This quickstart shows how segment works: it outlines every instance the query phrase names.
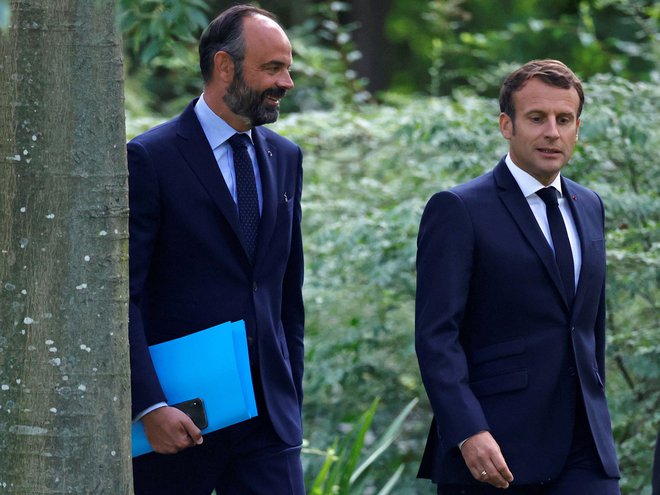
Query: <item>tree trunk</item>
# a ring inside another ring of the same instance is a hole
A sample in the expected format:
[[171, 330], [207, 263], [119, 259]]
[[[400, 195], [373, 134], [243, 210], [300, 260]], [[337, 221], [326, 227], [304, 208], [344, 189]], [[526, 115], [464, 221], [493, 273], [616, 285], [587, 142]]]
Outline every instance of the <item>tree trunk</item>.
[[131, 494], [130, 429], [130, 392], [127, 326], [127, 280], [128, 209], [123, 104], [123, 82], [121, 52], [114, 0], [12, 0], [10, 26], [0, 33], [0, 492], [15, 494]]
[[389, 83], [391, 64], [387, 63], [389, 42], [385, 35], [385, 24], [391, 5], [391, 0], [352, 0], [351, 9], [348, 13], [350, 21], [357, 22], [359, 26], [352, 34], [357, 48], [363, 56], [352, 64], [360, 77], [364, 77], [368, 79], [367, 89], [372, 93], [386, 89]]

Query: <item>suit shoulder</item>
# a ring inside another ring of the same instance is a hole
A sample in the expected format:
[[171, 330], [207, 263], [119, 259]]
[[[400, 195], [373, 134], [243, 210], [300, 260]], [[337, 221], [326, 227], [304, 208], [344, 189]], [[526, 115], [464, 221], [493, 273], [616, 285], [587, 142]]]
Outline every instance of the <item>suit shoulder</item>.
[[489, 192], [493, 191], [494, 186], [493, 173], [490, 171], [480, 176], [458, 185], [454, 186], [447, 190], [437, 193], [443, 196], [446, 195], [453, 196], [460, 198], [461, 202], [465, 202], [468, 203], [475, 199], [483, 198]]
[[137, 144], [144, 147], [148, 147], [154, 144], [162, 145], [163, 142], [173, 138], [176, 134], [177, 124], [179, 117], [175, 117], [152, 128], [136, 136], [129, 141], [129, 145], [133, 144]]
[[563, 181], [567, 187], [570, 194], [580, 194], [587, 197], [594, 199], [599, 198], [599, 195], [594, 191], [572, 180], [562, 176]]
[[566, 195], [574, 200], [579, 200], [583, 203], [592, 205], [599, 209], [603, 209], [603, 203], [601, 197], [594, 191], [574, 181], [562, 176], [563, 184], [566, 189]]
[[263, 126], [258, 126], [258, 130], [266, 140], [276, 145], [281, 150], [287, 152], [292, 152], [296, 153], [300, 152], [300, 147], [296, 143], [285, 137], [279, 134], [267, 127]]

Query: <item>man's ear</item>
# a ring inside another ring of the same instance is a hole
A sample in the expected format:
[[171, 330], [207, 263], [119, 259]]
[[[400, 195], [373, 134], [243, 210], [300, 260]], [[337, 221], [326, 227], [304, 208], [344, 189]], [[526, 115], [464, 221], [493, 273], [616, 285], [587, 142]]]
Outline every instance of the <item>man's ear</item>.
[[229, 84], [233, 81], [234, 73], [234, 61], [228, 53], [223, 51], [219, 51], [215, 53], [213, 60], [214, 64], [214, 77], [221, 81], [226, 82], [224, 83]]
[[513, 136], [514, 132], [514, 125], [512, 120], [510, 116], [503, 112], [499, 115], [499, 123], [500, 131], [504, 138], [508, 140]]

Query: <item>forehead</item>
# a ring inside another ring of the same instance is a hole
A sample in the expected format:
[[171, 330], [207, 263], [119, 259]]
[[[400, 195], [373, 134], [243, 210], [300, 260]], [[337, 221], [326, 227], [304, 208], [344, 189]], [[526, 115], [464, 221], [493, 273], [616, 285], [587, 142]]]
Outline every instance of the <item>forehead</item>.
[[538, 78], [532, 78], [519, 90], [513, 93], [512, 97], [515, 107], [517, 113], [523, 114], [535, 111], [540, 111], [546, 113], [568, 113], [577, 114], [580, 101], [577, 91], [573, 87], [566, 89], [553, 86], [544, 82]]
[[273, 20], [261, 15], [258, 15], [244, 18], [243, 33], [246, 46], [246, 57], [251, 59], [258, 64], [274, 61], [282, 62], [288, 65], [291, 64], [292, 54], [291, 45], [286, 35], [281, 27]]

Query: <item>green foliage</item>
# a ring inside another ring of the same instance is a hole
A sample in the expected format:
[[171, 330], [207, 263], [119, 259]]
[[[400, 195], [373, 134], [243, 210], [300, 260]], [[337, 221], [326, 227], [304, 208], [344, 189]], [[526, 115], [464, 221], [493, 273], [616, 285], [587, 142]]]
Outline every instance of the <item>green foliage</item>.
[[[369, 408], [369, 397], [381, 396], [380, 414], [373, 419], [373, 431], [385, 431], [400, 404], [420, 396], [422, 403], [405, 422], [403, 433], [369, 474], [373, 484], [380, 487], [403, 462], [406, 486], [397, 485], [392, 493], [431, 493], [431, 484], [413, 480], [431, 416], [418, 372], [413, 346], [413, 323], [415, 238], [422, 209], [429, 195], [490, 170], [508, 148], [498, 132], [496, 101], [457, 93], [456, 98], [391, 98], [387, 105], [348, 110], [288, 115], [275, 128], [301, 144], [305, 152], [304, 226], [306, 255], [307, 361], [305, 380], [305, 431], [311, 445], [329, 445], [343, 423], [355, 421], [355, 412]], [[600, 192], [607, 207], [608, 275], [608, 389], [623, 474], [623, 494], [639, 494], [649, 482], [651, 447], [659, 426], [660, 348], [658, 341], [658, 218], [660, 210], [658, 170], [660, 91], [656, 85], [602, 76], [586, 84], [587, 101], [583, 115], [579, 146], [565, 174]]]
[[660, 360], [658, 271], [660, 264], [660, 236], [658, 228], [660, 213], [658, 153], [660, 149], [659, 91], [656, 84], [633, 83], [617, 79], [599, 77], [590, 85], [581, 135], [582, 145], [578, 153], [581, 171], [601, 194], [606, 205], [606, 223], [608, 254], [608, 386], [614, 428], [623, 474], [623, 486], [631, 493], [647, 493], [641, 490], [649, 484], [653, 445], [660, 423]]
[[351, 63], [361, 56], [351, 39], [351, 32], [355, 29], [355, 25], [345, 25], [340, 22], [340, 14], [351, 8], [346, 2], [334, 1], [315, 4], [309, 8], [309, 16], [305, 22], [289, 30], [294, 51], [293, 77], [296, 83], [296, 89], [284, 102], [283, 110], [313, 110], [360, 103], [368, 100], [370, 96], [365, 89], [366, 82], [351, 69]]
[[201, 93], [201, 77], [198, 67], [197, 43], [199, 36], [208, 23], [206, 2], [202, 0], [120, 0], [121, 18], [121, 27], [124, 38], [124, 51], [126, 55], [126, 68], [133, 83], [144, 87], [147, 91], [141, 94], [149, 107], [159, 113], [172, 114], [193, 95]]
[[[310, 495], [349, 495], [353, 493], [365, 493], [366, 483], [359, 483], [361, 476], [381, 455], [392, 443], [401, 430], [403, 424], [417, 403], [417, 398], [410, 401], [393, 422], [377, 443], [368, 457], [358, 467], [358, 462], [361, 456], [378, 403], [376, 398], [369, 408], [362, 415], [340, 442], [336, 439], [331, 447], [325, 453], [309, 449], [304, 449], [303, 454], [324, 455], [324, 461], [309, 490]], [[399, 479], [403, 470], [402, 464], [387, 481], [377, 495], [388, 495]]]
[[600, 73], [612, 73], [634, 80], [658, 77], [657, 66], [660, 48], [658, 29], [659, 9], [657, 3], [649, 0], [587, 0], [575, 1], [512, 0], [493, 2], [489, 0], [395, 0], [388, 24], [388, 33], [397, 51], [403, 45], [412, 56], [398, 62], [393, 89], [406, 90], [418, 88], [420, 80], [426, 82], [432, 94], [450, 94], [457, 87], [470, 87], [479, 94], [495, 96], [503, 77], [511, 67], [535, 58], [558, 58], [565, 62], [584, 78]]
[[136, 69], [138, 65], [152, 63], [157, 56], [166, 57], [177, 57], [185, 58], [185, 51], [187, 46], [196, 44], [197, 40], [194, 34], [201, 31], [207, 24], [206, 5], [203, 0], [120, 0], [120, 5], [122, 10], [121, 27], [126, 39], [130, 41], [125, 44], [125, 50], [129, 57], [130, 69]]

